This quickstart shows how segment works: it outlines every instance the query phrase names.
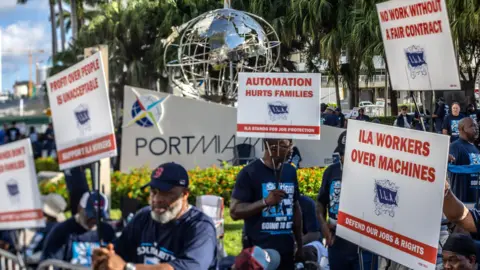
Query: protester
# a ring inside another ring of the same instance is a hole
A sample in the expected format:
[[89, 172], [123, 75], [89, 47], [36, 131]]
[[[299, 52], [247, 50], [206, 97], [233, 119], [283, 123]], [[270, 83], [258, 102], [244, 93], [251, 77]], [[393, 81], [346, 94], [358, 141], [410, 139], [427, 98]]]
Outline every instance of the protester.
[[[451, 156], [452, 162], [456, 165], [469, 165], [480, 164], [480, 151], [475, 147], [474, 142], [479, 137], [479, 132], [477, 122], [472, 119], [467, 117], [460, 120], [458, 124], [459, 139], [452, 143], [451, 142], [449, 153]], [[457, 174], [452, 177], [451, 183], [454, 194], [463, 202], [471, 202], [476, 200], [475, 192], [475, 188], [478, 187], [478, 175], [474, 174], [470, 175], [466, 174], [461, 175]]]
[[[291, 149], [291, 140], [281, 139], [264, 139], [265, 150], [263, 158], [250, 163], [239, 172], [232, 195], [230, 214], [233, 220], [244, 219], [244, 231], [243, 248], [258, 246], [264, 249], [275, 249], [281, 256], [281, 263], [279, 269], [293, 269], [295, 260], [303, 260], [302, 219], [301, 209], [298, 200], [300, 195], [298, 186], [296, 169], [291, 165], [285, 162]], [[295, 252], [295, 242], [297, 248]]]
[[302, 218], [304, 253], [304, 257], [305, 261], [317, 263], [319, 266], [322, 262], [322, 258], [324, 257], [328, 258], [328, 254], [326, 248], [323, 246], [322, 239], [320, 224], [316, 214], [316, 205], [314, 200], [304, 194], [299, 197], [299, 201], [302, 212]]
[[[346, 130], [340, 136], [338, 141], [339, 143], [334, 153], [340, 153], [340, 161], [328, 166], [323, 175], [322, 185], [318, 194], [317, 201], [317, 216], [320, 222], [322, 229], [322, 233], [326, 241], [328, 248], [328, 257], [331, 270], [340, 270], [357, 269], [360, 267], [359, 258], [359, 252], [360, 250], [358, 246], [342, 238], [335, 235], [341, 191], [342, 173], [342, 166], [345, 152]], [[364, 269], [370, 269], [373, 259], [373, 254], [366, 251], [362, 251], [362, 255], [364, 264]], [[328, 224], [326, 219], [328, 213]]]
[[7, 129], [6, 134], [8, 143], [9, 142], [13, 142], [19, 140], [21, 135], [20, 132], [20, 130], [16, 127], [16, 123], [14, 120], [11, 127]]
[[370, 117], [367, 115], [365, 115], [365, 111], [364, 108], [360, 108], [358, 112], [359, 112], [359, 114], [356, 118], [356, 120], [365, 121], [370, 121]]
[[46, 222], [45, 227], [37, 230], [26, 250], [26, 255], [28, 258], [29, 263], [36, 263], [40, 261], [42, 250], [46, 237], [55, 225], [65, 220], [64, 212], [67, 206], [67, 204], [63, 197], [55, 193], [51, 193], [47, 195], [42, 197], [43, 205], [43, 209], [44, 217]]
[[39, 140], [39, 136], [37, 132], [36, 131], [34, 126], [31, 126], [29, 132], [29, 136], [32, 146], [34, 157], [35, 159], [41, 157], [41, 149]]
[[480, 119], [479, 115], [479, 111], [476, 109], [475, 104], [470, 104], [467, 106], [466, 115], [466, 116], [471, 118], [476, 122], [478, 123]]
[[96, 218], [98, 213], [98, 208], [100, 208], [100, 213], [103, 218], [107, 217], [108, 201], [104, 194], [93, 192], [86, 192], [81, 198], [78, 211], [76, 215], [53, 227], [47, 236], [42, 252], [42, 261], [48, 259], [56, 259], [84, 266], [91, 266], [91, 256], [93, 249], [100, 246], [97, 229], [99, 230], [102, 237], [101, 241], [107, 243], [113, 241], [115, 236], [114, 229], [108, 223], [102, 222], [100, 228], [97, 228]]
[[337, 127], [340, 125], [339, 118], [334, 112], [334, 109], [331, 107], [327, 107], [323, 117], [324, 119], [323, 125]]
[[7, 139], [8, 141], [7, 135], [6, 137], [6, 132], [8, 129], [7, 125], [5, 124], [3, 124], [3, 129], [0, 130], [0, 145], [2, 145], [8, 142]]
[[451, 136], [450, 137], [450, 141], [451, 143], [455, 141], [459, 138], [458, 124], [461, 119], [464, 118], [464, 115], [460, 113], [460, 107], [459, 103], [455, 102], [452, 105], [452, 112], [445, 117], [443, 124], [442, 130], [443, 134]]
[[434, 114], [432, 116], [433, 120], [434, 118], [435, 125], [435, 129], [437, 133], [442, 134], [443, 123], [445, 118], [448, 113], [448, 105], [445, 104], [445, 101], [443, 97], [440, 97], [437, 102], [435, 108]]
[[278, 268], [281, 260], [280, 255], [276, 250], [270, 249], [263, 249], [257, 246], [255, 246], [248, 248], [244, 249], [235, 259], [235, 263], [232, 269], [235, 270], [274, 270]]
[[335, 111], [335, 115], [338, 117], [339, 125], [338, 127], [343, 128], [345, 128], [345, 116], [342, 112], [340, 108], [336, 108]]
[[214, 269], [216, 265], [216, 231], [212, 220], [198, 209], [188, 204], [189, 190], [189, 179], [187, 171], [181, 165], [174, 163], [166, 163], [159, 166], [151, 175], [151, 181], [146, 185], [150, 187], [150, 206], [143, 208], [126, 227], [115, 243], [115, 247], [111, 246], [95, 250], [94, 255], [94, 269], [146, 269], [145, 265], [157, 265], [158, 269], [176, 269], [180, 270], [197, 269]]
[[443, 247], [442, 256], [443, 254], [443, 264], [444, 270], [476, 270], [478, 266], [477, 257], [477, 249], [473, 239], [469, 235], [455, 233], [450, 235]]
[[408, 129], [412, 128], [413, 118], [412, 116], [407, 114], [408, 107], [404, 105], [401, 108], [401, 112], [399, 116], [396, 119], [394, 123], [394, 126]]
[[50, 123], [49, 124], [45, 132], [45, 139], [44, 148], [47, 152], [47, 156], [51, 156], [52, 152], [56, 149], [55, 143], [55, 139], [53, 125], [54, 124]]
[[291, 153], [289, 157], [288, 162], [289, 163], [294, 166], [294, 167], [298, 169], [302, 167], [300, 167], [300, 163], [302, 160], [302, 158], [299, 150], [295, 145], [292, 149]]

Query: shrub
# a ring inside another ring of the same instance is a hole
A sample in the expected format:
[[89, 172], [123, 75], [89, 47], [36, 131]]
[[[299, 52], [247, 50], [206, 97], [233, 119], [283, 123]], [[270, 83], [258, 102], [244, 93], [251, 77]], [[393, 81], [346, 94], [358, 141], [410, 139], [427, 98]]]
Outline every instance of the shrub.
[[[195, 197], [202, 195], [215, 195], [223, 197], [227, 206], [230, 204], [230, 197], [235, 183], [236, 177], [242, 167], [240, 166], [226, 166], [222, 168], [214, 166], [209, 168], [203, 169], [197, 168], [189, 171], [191, 196], [190, 194], [190, 203], [195, 204]], [[141, 188], [150, 181], [151, 169], [146, 168], [135, 169], [128, 173], [114, 172], [111, 177], [111, 192], [112, 208], [119, 208], [121, 198], [125, 197], [137, 199], [144, 205], [148, 204], [148, 199], [149, 193], [148, 188]], [[322, 168], [304, 168], [297, 171], [300, 192], [310, 197], [315, 198], [320, 188], [324, 169]], [[55, 183], [50, 183], [42, 182], [40, 185], [40, 190], [42, 194], [46, 194], [55, 192], [61, 195], [68, 201], [68, 194], [66, 188], [65, 180], [62, 179]], [[91, 183], [89, 174], [87, 174], [87, 178]]]
[[41, 171], [59, 171], [59, 167], [57, 161], [54, 159], [50, 157], [46, 157], [48, 158], [39, 158], [35, 160], [35, 166], [37, 173]]
[[393, 124], [396, 119], [396, 117], [394, 116], [388, 116], [384, 117], [371, 117], [371, 121], [372, 120], [376, 118], [379, 119], [380, 123], [383, 124], [391, 126], [393, 126]]

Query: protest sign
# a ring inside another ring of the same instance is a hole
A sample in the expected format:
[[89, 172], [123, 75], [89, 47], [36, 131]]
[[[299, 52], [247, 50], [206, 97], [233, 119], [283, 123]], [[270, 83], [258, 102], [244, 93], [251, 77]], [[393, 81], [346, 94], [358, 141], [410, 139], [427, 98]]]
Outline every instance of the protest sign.
[[377, 8], [389, 71], [393, 90], [460, 90], [459, 74], [452, 39], [445, 0], [410, 0], [398, 1], [394, 0], [377, 4]]
[[41, 227], [45, 226], [43, 215], [42, 204], [38, 187], [34, 161], [33, 156], [30, 139], [25, 139], [0, 146], [0, 184], [3, 188], [0, 188], [0, 197], [3, 201], [0, 205], [0, 230], [6, 230], [30, 228]]
[[320, 74], [299, 73], [239, 73], [239, 80], [237, 122], [237, 136], [242, 137], [247, 137], [301, 139], [320, 139], [320, 90], [321, 86], [320, 81], [321, 77]]
[[350, 120], [348, 126], [337, 227], [337, 235], [366, 249], [413, 269], [435, 269], [439, 239], [449, 143], [448, 136], [358, 121]]
[[100, 51], [73, 66], [47, 79], [48, 95], [52, 112], [52, 116], [55, 132], [55, 138], [60, 169], [66, 169], [90, 163], [108, 157], [116, 156], [117, 150], [108, 92]]

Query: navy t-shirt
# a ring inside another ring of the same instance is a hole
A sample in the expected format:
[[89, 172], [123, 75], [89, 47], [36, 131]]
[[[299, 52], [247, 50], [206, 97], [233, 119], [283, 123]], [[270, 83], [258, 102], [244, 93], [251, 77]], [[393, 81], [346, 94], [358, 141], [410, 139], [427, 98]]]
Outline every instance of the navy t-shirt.
[[[285, 191], [287, 195], [278, 205], [264, 208], [262, 212], [256, 215], [244, 220], [244, 233], [247, 237], [250, 246], [256, 245], [264, 249], [275, 249], [281, 254], [292, 257], [294, 249], [294, 242], [293, 227], [295, 204], [298, 200], [299, 194], [296, 169], [291, 164], [284, 164], [282, 169], [277, 173], [281, 173], [279, 183], [279, 188]], [[270, 191], [276, 189], [276, 182], [274, 170], [266, 166], [260, 158], [244, 167], [238, 174], [232, 196], [235, 199], [245, 203], [252, 203], [267, 198]]]
[[328, 215], [329, 219], [337, 220], [339, 207], [341, 187], [342, 176], [341, 163], [337, 162], [327, 167], [323, 175], [321, 187], [317, 198], [318, 202], [322, 204], [326, 208]]
[[[449, 154], [455, 158], [455, 165], [475, 165], [480, 164], [480, 151], [472, 144], [460, 138], [454, 142], [450, 144]], [[459, 174], [454, 176], [451, 184], [453, 193], [463, 202], [471, 202], [475, 201], [475, 188], [478, 188], [478, 177], [476, 174], [468, 175], [463, 175]]]
[[475, 110], [474, 112], [469, 112], [467, 113], [468, 117], [472, 118], [474, 121], [478, 123], [480, 119], [479, 116], [479, 111]]
[[175, 269], [183, 270], [194, 269], [204, 270], [216, 267], [216, 231], [213, 222], [209, 217], [193, 206], [177, 220], [164, 224], [154, 221], [151, 217], [151, 208], [148, 206], [139, 211], [131, 222], [129, 223], [115, 243], [115, 252], [127, 262], [138, 264], [147, 264], [152, 265], [162, 263], [168, 263]]
[[454, 116], [450, 114], [445, 117], [445, 118], [443, 122], [443, 126], [442, 129], [445, 129], [451, 137], [450, 136], [450, 141], [451, 143], [458, 139], [459, 137], [459, 129], [458, 125], [460, 120], [465, 117], [463, 114], [459, 114], [458, 116]]
[[292, 152], [289, 158], [288, 163], [293, 163], [293, 164], [297, 169], [300, 168], [300, 163], [302, 160], [302, 158], [299, 150], [295, 145], [292, 150]]
[[320, 224], [317, 218], [315, 205], [315, 201], [309, 197], [302, 194], [299, 198], [299, 203], [301, 208], [302, 214], [303, 235], [306, 235], [307, 233], [314, 232], [320, 232]]
[[[54, 259], [63, 260], [70, 263], [86, 266], [91, 266], [93, 250], [96, 248], [100, 247], [97, 230], [87, 231], [86, 229], [76, 222], [74, 217], [72, 217], [63, 222], [56, 225], [51, 229], [45, 240], [42, 253], [42, 261], [48, 259]], [[101, 232], [103, 240], [106, 243], [112, 242], [115, 237], [115, 232], [111, 225], [102, 222], [101, 227]]]
[[325, 125], [337, 127], [339, 126], [339, 119], [337, 115], [333, 114], [326, 114], [324, 117], [325, 120], [324, 120], [323, 124]]

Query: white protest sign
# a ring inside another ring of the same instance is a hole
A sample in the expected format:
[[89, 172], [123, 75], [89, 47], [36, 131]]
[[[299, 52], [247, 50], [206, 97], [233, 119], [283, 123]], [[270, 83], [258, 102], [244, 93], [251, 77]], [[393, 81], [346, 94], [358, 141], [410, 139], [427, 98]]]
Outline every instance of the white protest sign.
[[116, 156], [117, 150], [108, 92], [100, 51], [73, 66], [47, 79], [48, 94], [52, 113], [59, 166], [62, 170], [86, 164], [108, 157]]
[[239, 73], [238, 107], [237, 118], [237, 136], [243, 137], [247, 137], [301, 139], [309, 139], [320, 140], [320, 96], [321, 86], [320, 82], [321, 78], [320, 74], [302, 73]]
[[366, 249], [413, 269], [435, 269], [444, 195], [444, 183], [446, 175], [449, 143], [449, 138], [443, 135], [387, 126], [360, 121], [350, 120], [348, 125], [344, 165], [343, 170], [339, 211], [337, 223], [337, 235]]
[[377, 8], [387, 60], [392, 82], [392, 89], [397, 90], [460, 90], [459, 74], [452, 39], [445, 0], [404, 0], [400, 1], [395, 0], [377, 4]]
[[42, 204], [39, 191], [30, 139], [25, 139], [0, 146], [0, 198], [2, 198], [2, 203], [0, 203], [0, 230], [22, 229], [26, 228], [45, 227], [43, 216]]

